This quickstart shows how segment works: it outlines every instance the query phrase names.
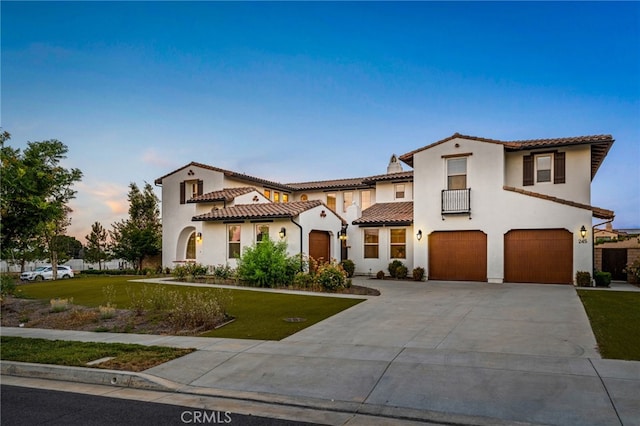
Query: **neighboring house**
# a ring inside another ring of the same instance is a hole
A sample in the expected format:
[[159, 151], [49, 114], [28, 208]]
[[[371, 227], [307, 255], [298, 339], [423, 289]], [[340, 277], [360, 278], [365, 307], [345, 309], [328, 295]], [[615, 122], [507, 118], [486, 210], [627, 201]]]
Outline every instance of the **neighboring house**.
[[628, 279], [626, 267], [635, 261], [640, 259], [640, 237], [632, 237], [626, 240], [618, 241], [606, 242], [596, 245], [595, 250], [595, 269], [611, 273], [614, 280], [621, 280], [625, 281]]
[[[501, 282], [571, 283], [577, 271], [592, 271], [592, 218], [613, 219], [613, 212], [590, 205], [590, 183], [614, 141], [609, 135], [521, 141], [502, 141], [455, 134], [450, 137], [397, 157], [392, 155], [386, 173], [369, 177], [283, 184], [193, 162], [156, 180], [162, 187], [163, 243], [163, 265], [168, 267], [187, 260], [208, 264], [232, 264], [243, 248], [260, 241], [266, 232], [275, 240], [282, 229], [291, 254], [304, 253], [314, 257], [349, 258], [355, 262], [357, 274], [374, 274], [395, 259], [401, 260], [409, 270], [419, 266], [425, 268], [429, 279]], [[400, 161], [412, 167], [412, 171], [403, 171]], [[347, 240], [338, 238], [346, 232]]]
[[618, 230], [614, 230], [611, 222], [607, 222], [604, 230], [598, 228], [594, 229], [594, 236], [596, 244], [607, 241], [614, 241], [619, 239], [623, 239], [627, 237], [627, 233]]

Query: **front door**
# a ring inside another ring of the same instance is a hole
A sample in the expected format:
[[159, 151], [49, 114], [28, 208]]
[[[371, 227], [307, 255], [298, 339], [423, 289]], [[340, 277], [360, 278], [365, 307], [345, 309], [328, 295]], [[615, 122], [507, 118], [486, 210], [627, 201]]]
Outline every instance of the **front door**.
[[326, 231], [318, 231], [314, 230], [309, 233], [309, 256], [318, 261], [321, 259], [326, 262], [331, 260], [330, 255], [330, 234]]

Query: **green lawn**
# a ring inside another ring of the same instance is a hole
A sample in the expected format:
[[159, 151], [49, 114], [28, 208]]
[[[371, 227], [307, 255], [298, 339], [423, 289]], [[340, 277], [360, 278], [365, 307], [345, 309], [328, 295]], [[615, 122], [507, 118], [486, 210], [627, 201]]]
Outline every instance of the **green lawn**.
[[[204, 334], [203, 336], [268, 340], [279, 340], [359, 303], [365, 299], [358, 299], [284, 294], [228, 289], [234, 299], [227, 313], [236, 318], [234, 322], [219, 329]], [[30, 283], [18, 286], [18, 290], [24, 297], [48, 300], [54, 298], [73, 298], [73, 304], [95, 307], [106, 304], [107, 300], [103, 289], [110, 285], [115, 291], [115, 297], [112, 302], [119, 308], [128, 308], [131, 303], [126, 288], [139, 289], [143, 286], [153, 286], [159, 284], [148, 284], [129, 281], [131, 277], [114, 277], [90, 276], [52, 282]], [[190, 287], [162, 284], [183, 292], [191, 288], [204, 293], [214, 290], [200, 287]], [[305, 318], [305, 322], [286, 322], [284, 318]]]
[[629, 292], [586, 290], [578, 290], [578, 294], [584, 305], [599, 347], [600, 352], [603, 358], [640, 361], [640, 293], [634, 292]]
[[113, 357], [113, 359], [94, 365], [95, 368], [102, 368], [132, 371], [141, 371], [193, 352], [196, 349], [184, 349], [156, 346], [147, 346], [132, 344], [92, 342], [81, 342], [2, 336], [0, 340], [2, 344], [1, 359], [5, 360], [35, 363], [85, 367], [87, 363], [107, 357]]

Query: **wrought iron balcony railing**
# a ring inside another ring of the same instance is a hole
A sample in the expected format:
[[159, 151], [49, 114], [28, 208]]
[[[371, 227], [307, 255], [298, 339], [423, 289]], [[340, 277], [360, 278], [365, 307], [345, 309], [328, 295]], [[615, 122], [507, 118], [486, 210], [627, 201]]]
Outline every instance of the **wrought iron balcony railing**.
[[470, 194], [471, 188], [466, 189], [448, 190], [442, 190], [441, 202], [442, 210], [442, 214], [467, 214], [471, 212], [470, 205]]

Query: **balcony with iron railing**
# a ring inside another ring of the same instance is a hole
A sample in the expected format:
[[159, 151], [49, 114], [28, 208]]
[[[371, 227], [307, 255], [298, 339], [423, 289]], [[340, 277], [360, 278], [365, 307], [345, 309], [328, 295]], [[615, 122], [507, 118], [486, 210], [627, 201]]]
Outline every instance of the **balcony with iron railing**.
[[442, 215], [449, 214], [471, 214], [470, 201], [470, 188], [465, 188], [467, 189], [442, 190], [441, 203], [441, 209]]

